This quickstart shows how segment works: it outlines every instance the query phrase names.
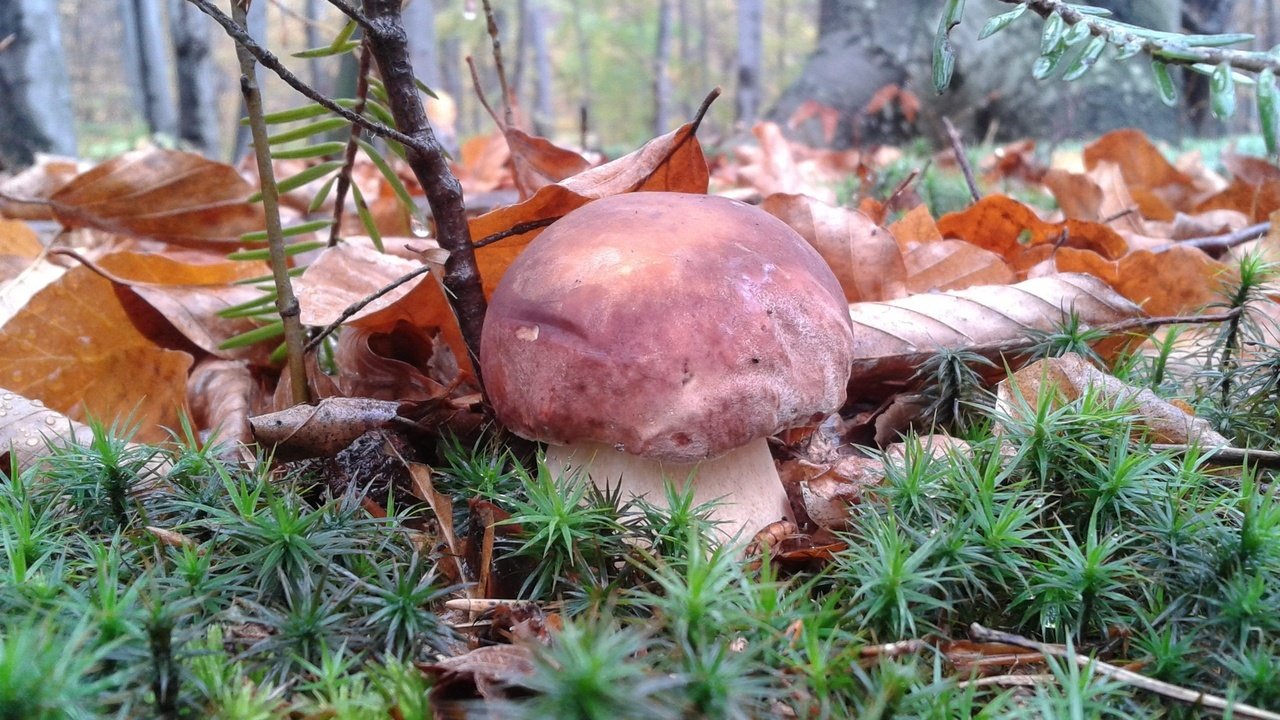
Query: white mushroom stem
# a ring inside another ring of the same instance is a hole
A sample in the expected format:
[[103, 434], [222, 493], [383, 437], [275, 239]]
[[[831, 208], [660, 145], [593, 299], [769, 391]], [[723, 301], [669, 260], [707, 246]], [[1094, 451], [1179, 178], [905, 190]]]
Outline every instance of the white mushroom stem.
[[592, 481], [603, 491], [621, 486], [622, 501], [642, 496], [652, 504], [665, 507], [664, 478], [669, 478], [681, 488], [685, 482], [694, 482], [694, 505], [720, 500], [712, 516], [724, 538], [747, 542], [757, 532], [773, 522], [791, 518], [790, 506], [765, 438], [760, 438], [717, 458], [693, 464], [668, 463], [627, 454], [598, 443], [580, 443], [566, 446], [548, 445], [546, 453], [548, 468], [561, 477], [585, 467]]

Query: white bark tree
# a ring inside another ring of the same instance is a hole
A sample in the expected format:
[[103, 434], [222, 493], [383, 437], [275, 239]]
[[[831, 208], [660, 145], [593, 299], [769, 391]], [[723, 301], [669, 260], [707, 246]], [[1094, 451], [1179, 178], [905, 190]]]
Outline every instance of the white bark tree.
[[7, 39], [7, 46], [0, 54], [0, 162], [5, 168], [31, 163], [35, 152], [48, 151], [74, 156], [76, 147], [72, 106], [55, 3], [48, 0], [2, 0], [0, 4], [0, 39]]
[[216, 157], [219, 149], [219, 127], [216, 97], [216, 76], [210, 49], [211, 21], [196, 8], [184, 0], [169, 0], [169, 23], [174, 52], [178, 97], [177, 137], [210, 157]]
[[736, 99], [736, 117], [738, 122], [748, 127], [754, 123], [759, 113], [761, 102], [761, 81], [763, 50], [763, 0], [738, 0], [738, 81]]
[[137, 92], [143, 116], [151, 132], [173, 136], [177, 135], [177, 120], [171, 83], [169, 78], [165, 34], [159, 0], [120, 0], [121, 15], [125, 29], [125, 55], [130, 77]]

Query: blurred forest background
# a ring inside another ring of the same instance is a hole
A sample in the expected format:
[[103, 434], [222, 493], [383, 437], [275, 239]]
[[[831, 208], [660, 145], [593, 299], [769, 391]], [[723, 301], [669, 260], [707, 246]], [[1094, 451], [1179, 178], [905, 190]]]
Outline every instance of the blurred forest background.
[[[1027, 17], [1018, 30], [974, 46], [984, 18], [1009, 7], [994, 0], [972, 1], [959, 37], [959, 75], [947, 95], [936, 99], [929, 85], [929, 50], [943, 0], [493, 0], [508, 76], [527, 127], [570, 145], [584, 144], [612, 155], [688, 119], [711, 87], [721, 85], [728, 96], [713, 107], [701, 133], [707, 143], [745, 131], [759, 118], [773, 119], [810, 144], [838, 146], [937, 135], [939, 117], [951, 117], [974, 139], [1032, 135], [1062, 140], [1132, 124], [1165, 139], [1249, 129], [1247, 112], [1229, 129], [1209, 120], [1194, 79], [1187, 80], [1180, 109], [1160, 105], [1143, 62], [1114, 63], [1071, 85], [1035, 83], [1029, 75], [1040, 24]], [[2, 0], [0, 10], [0, 157], [9, 168], [26, 163], [35, 149], [102, 159], [147, 140], [231, 160], [242, 155], [247, 138], [235, 123], [241, 112], [232, 40], [185, 0]], [[460, 139], [494, 129], [477, 98], [464, 58], [473, 56], [490, 101], [500, 106], [492, 49], [481, 0], [411, 0], [404, 10], [417, 73], [424, 82], [453, 99], [455, 137]], [[254, 0], [251, 19], [254, 34], [308, 83], [330, 96], [350, 96], [356, 70], [351, 56], [303, 60], [289, 55], [330, 43], [345, 20], [326, 0]], [[1243, 30], [1257, 34], [1253, 48], [1272, 47], [1280, 35], [1279, 0], [1112, 0], [1102, 3], [1122, 18], [1151, 27], [1198, 32]], [[306, 102], [267, 71], [262, 73], [269, 111]], [[37, 120], [31, 127], [14, 98], [25, 99]], [[448, 122], [448, 107], [437, 109], [437, 122]]]

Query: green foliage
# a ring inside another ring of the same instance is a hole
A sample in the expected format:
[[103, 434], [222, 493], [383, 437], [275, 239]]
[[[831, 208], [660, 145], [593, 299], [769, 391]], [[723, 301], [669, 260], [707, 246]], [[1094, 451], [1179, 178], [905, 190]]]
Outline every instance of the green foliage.
[[[1177, 102], [1177, 89], [1168, 67], [1175, 64], [1210, 77], [1210, 110], [1223, 121], [1233, 116], [1237, 108], [1237, 84], [1254, 85], [1257, 109], [1268, 154], [1276, 156], [1280, 131], [1275, 72], [1280, 69], [1280, 58], [1275, 53], [1222, 49], [1254, 40], [1252, 35], [1240, 33], [1197, 35], [1153, 30], [1109, 19], [1110, 10], [1055, 0], [1034, 5], [1027, 0], [1004, 0], [1016, 8], [989, 18], [978, 35], [982, 41], [1008, 28], [1023, 15], [1041, 15], [1043, 22], [1039, 52], [1031, 73], [1036, 80], [1044, 80], [1059, 74], [1067, 82], [1084, 76], [1111, 48], [1119, 61], [1144, 53], [1151, 59], [1155, 89], [1164, 103], [1171, 106]], [[958, 0], [943, 0], [938, 30], [934, 40], [933, 75], [935, 89], [941, 94], [950, 83], [956, 59], [949, 32], [962, 21], [964, 3]]]

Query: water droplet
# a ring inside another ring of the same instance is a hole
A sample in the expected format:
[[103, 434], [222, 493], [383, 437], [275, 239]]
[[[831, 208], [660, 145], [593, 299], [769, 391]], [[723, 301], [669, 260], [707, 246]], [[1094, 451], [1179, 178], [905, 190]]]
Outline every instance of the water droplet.
[[464, 10], [463, 15], [464, 20], [471, 21], [477, 17], [477, 13], [475, 11], [473, 7], [469, 7]]
[[430, 236], [431, 232], [430, 228], [419, 215], [415, 214], [410, 217], [410, 229], [413, 236], [420, 238], [426, 238]]
[[621, 443], [615, 443], [613, 447], [616, 451], [621, 452], [625, 452], [625, 445]]
[[52, 426], [57, 423], [57, 418], [51, 415], [45, 418], [45, 424]]
[[37, 438], [28, 438], [26, 441], [26, 445], [32, 447], [36, 446], [39, 442]]
[[32, 400], [31, 401], [31, 405], [35, 407], [43, 407], [43, 404], [44, 405], [42, 401], [38, 399], [34, 399]]

